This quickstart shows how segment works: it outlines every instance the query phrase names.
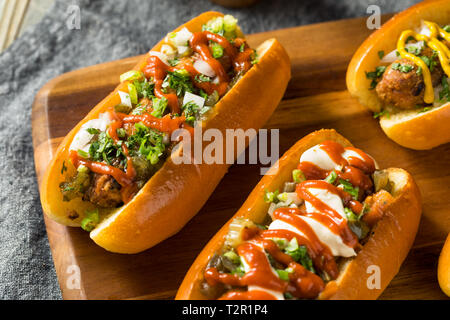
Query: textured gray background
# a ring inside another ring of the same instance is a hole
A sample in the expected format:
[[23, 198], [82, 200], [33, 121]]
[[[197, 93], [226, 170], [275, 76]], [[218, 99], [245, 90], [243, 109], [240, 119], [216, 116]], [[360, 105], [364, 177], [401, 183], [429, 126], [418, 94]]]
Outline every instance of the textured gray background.
[[[324, 21], [365, 15], [368, 4], [378, 4], [384, 13], [402, 10], [418, 0], [395, 1], [359, 0], [268, 1], [262, 0], [255, 7], [239, 10], [230, 10], [212, 4], [207, 0], [174, 1], [140, 1], [136, 0], [92, 1], [87, 0], [73, 1], [58, 0], [39, 24], [27, 32], [6, 51], [0, 55], [0, 255], [0, 299], [61, 299], [61, 294], [57, 281], [42, 217], [34, 168], [30, 116], [34, 95], [46, 82], [56, 76], [68, 71], [99, 63], [144, 53], [167, 32], [205, 10], [217, 10], [237, 16], [245, 33], [250, 33]], [[68, 30], [65, 24], [65, 14], [69, 4], [78, 4], [81, 9], [81, 30]]]

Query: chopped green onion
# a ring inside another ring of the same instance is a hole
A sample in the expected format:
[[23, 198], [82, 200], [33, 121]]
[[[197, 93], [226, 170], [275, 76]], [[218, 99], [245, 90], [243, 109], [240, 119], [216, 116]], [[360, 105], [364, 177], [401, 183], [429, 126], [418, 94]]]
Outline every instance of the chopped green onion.
[[278, 202], [278, 198], [277, 197], [279, 193], [279, 191], [277, 190], [273, 192], [268, 192], [267, 190], [264, 196], [264, 201], [268, 203], [275, 202], [275, 203]]
[[80, 157], [81, 155], [81, 157], [86, 159], [89, 158], [89, 154], [86, 152], [80, 149], [79, 148], [77, 152]]
[[286, 192], [284, 192], [278, 195], [277, 196], [278, 200], [279, 200], [283, 202], [287, 201], [288, 200], [288, 196]]
[[359, 195], [359, 189], [358, 187], [354, 187], [349, 181], [341, 179], [339, 179], [339, 181], [340, 185], [337, 187], [340, 187], [345, 191], [351, 195], [354, 200], [357, 200]]
[[378, 55], [381, 60], [383, 58], [385, 54], [384, 51], [378, 51]]
[[294, 169], [292, 173], [292, 175], [294, 182], [299, 183], [300, 183], [306, 180], [306, 178], [301, 170], [297, 169]]
[[331, 184], [332, 184], [336, 181], [337, 177], [337, 175], [335, 171], [334, 170], [329, 173], [329, 174], [325, 179], [325, 181]]
[[286, 270], [276, 269], [276, 271], [280, 279], [285, 281], [289, 281], [289, 272]]
[[241, 263], [240, 262], [240, 258], [238, 254], [237, 254], [233, 251], [228, 251], [222, 255], [224, 256], [234, 263], [237, 264]]
[[138, 102], [138, 93], [136, 88], [134, 84], [128, 83], [128, 88], [129, 94], [131, 101], [132, 104], [137, 104]]
[[120, 77], [120, 82], [136, 80], [140, 80], [140, 79], [144, 78], [144, 76], [142, 72], [134, 70], [132, 70], [122, 74]]
[[231, 32], [235, 30], [236, 29], [238, 20], [231, 15], [225, 15], [223, 18], [223, 27], [226, 33], [227, 32]]
[[219, 44], [218, 43], [214, 43], [212, 46], [212, 52], [213, 58], [218, 59], [222, 57], [224, 52], [224, 51], [223, 47]]
[[359, 217], [349, 208], [345, 207], [344, 210], [345, 213], [349, 221], [355, 221], [359, 220]]

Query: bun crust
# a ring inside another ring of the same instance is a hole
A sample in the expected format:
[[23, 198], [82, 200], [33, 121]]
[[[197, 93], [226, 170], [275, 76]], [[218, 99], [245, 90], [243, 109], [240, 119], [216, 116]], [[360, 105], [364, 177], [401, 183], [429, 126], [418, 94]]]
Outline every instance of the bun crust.
[[[389, 179], [394, 185], [393, 197], [394, 201], [387, 209], [384, 216], [373, 229], [374, 233], [355, 258], [342, 267], [339, 279], [329, 282], [319, 298], [324, 299], [374, 299], [378, 297], [398, 271], [414, 240], [419, 224], [421, 213], [421, 200], [418, 188], [410, 174], [402, 169], [388, 168]], [[222, 247], [231, 222], [238, 217], [248, 218], [256, 223], [262, 223], [270, 205], [263, 200], [265, 190], [282, 189], [283, 183], [291, 179], [293, 169], [297, 167], [301, 154], [308, 149], [326, 140], [332, 140], [341, 144], [345, 147], [352, 146], [350, 142], [334, 130], [322, 129], [304, 137], [288, 150], [261, 180], [238, 211], [220, 230], [209, 242], [198, 256], [186, 275], [175, 298], [180, 300], [207, 299], [200, 291], [201, 284], [205, 267], [214, 254]], [[367, 268], [370, 264], [380, 266], [381, 278], [381, 288], [377, 290], [371, 290], [367, 288]]]
[[[375, 90], [370, 90], [370, 80], [366, 78], [366, 73], [375, 69], [380, 64], [379, 51], [390, 52], [394, 49], [401, 32], [407, 29], [414, 29], [420, 26], [422, 20], [430, 20], [442, 25], [450, 24], [450, 2], [445, 0], [437, 0], [433, 1], [424, 1], [394, 16], [379, 29], [370, 35], [357, 50], [349, 64], [346, 77], [347, 87], [351, 95], [357, 98], [360, 103], [374, 112], [379, 112], [382, 107]], [[430, 149], [444, 143], [450, 142], [450, 131], [447, 124], [450, 119], [450, 102], [438, 108], [434, 108], [428, 112], [420, 113], [414, 110], [415, 116], [408, 111], [396, 113], [393, 117], [384, 116], [380, 117], [380, 124], [387, 136], [399, 144], [405, 147], [418, 150]]]
[[[185, 164], [175, 165], [172, 154], [165, 162], [161, 169], [153, 176], [130, 202], [111, 212], [89, 235], [99, 245], [109, 251], [120, 253], [136, 253], [147, 249], [178, 232], [201, 208], [226, 172], [229, 165], [223, 164]], [[285, 50], [275, 38], [265, 41], [257, 50], [260, 59], [215, 106], [210, 117], [203, 124], [203, 130], [214, 127], [224, 133], [226, 129], [242, 128], [244, 130], [251, 128], [257, 129], [263, 126], [281, 100], [290, 78], [290, 60]], [[80, 218], [72, 220], [67, 217], [67, 212], [76, 209], [80, 211], [93, 208], [93, 204], [76, 199], [63, 203], [58, 184], [64, 179], [60, 172], [64, 160], [68, 158], [68, 150], [72, 140], [83, 124], [91, 119], [97, 118], [99, 114], [120, 103], [117, 91], [123, 90], [126, 84], [119, 85], [113, 92], [96, 106], [65, 138], [57, 150], [44, 177], [41, 187], [41, 202], [45, 213], [55, 221], [70, 226], [80, 226]], [[215, 12], [206, 12], [176, 29], [176, 31], [186, 27], [192, 32], [201, 31], [201, 26], [212, 18], [223, 14]], [[134, 70], [141, 70], [146, 62], [144, 58]], [[74, 173], [75, 169], [71, 164], [68, 169], [68, 174]], [[160, 50], [161, 41], [152, 50]], [[253, 108], [246, 108], [249, 104]]]
[[439, 284], [442, 290], [446, 295], [450, 297], [450, 234], [449, 234], [444, 245], [439, 258], [438, 267], [438, 278]]

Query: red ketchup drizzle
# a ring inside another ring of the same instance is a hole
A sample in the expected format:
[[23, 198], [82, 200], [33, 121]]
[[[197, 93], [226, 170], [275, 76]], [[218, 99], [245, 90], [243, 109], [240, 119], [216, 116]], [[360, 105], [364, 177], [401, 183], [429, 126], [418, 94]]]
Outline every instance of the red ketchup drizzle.
[[[345, 148], [341, 145], [333, 141], [326, 141], [320, 144], [320, 148], [326, 152], [334, 162], [343, 167], [343, 171], [334, 170], [340, 179], [347, 180], [355, 186], [359, 187], [361, 192], [371, 190], [373, 184], [369, 176], [371, 174], [375, 171], [375, 163], [373, 159], [361, 150], [356, 148], [350, 147]], [[304, 161], [299, 164], [298, 169], [300, 169], [308, 180], [314, 180], [325, 179], [330, 172], [320, 168], [313, 163]], [[342, 155], [346, 150], [350, 150], [358, 154], [362, 159], [352, 156], [345, 159]]]
[[[315, 298], [324, 288], [324, 284], [321, 278], [294, 261], [291, 257], [280, 250], [272, 238], [281, 238], [290, 240], [295, 237], [299, 245], [305, 246], [316, 268], [327, 273], [332, 279], [336, 279], [339, 274], [336, 262], [329, 248], [321, 242], [313, 230], [300, 216], [306, 216], [314, 219], [326, 226], [333, 232], [341, 237], [344, 243], [353, 248], [359, 245], [358, 239], [348, 226], [345, 218], [310, 192], [309, 188], [323, 189], [340, 197], [343, 201], [345, 206], [349, 206], [353, 211], [358, 213], [362, 211], [362, 204], [352, 198], [349, 193], [323, 180], [330, 172], [322, 169], [310, 162], [301, 162], [299, 166], [308, 180], [298, 184], [296, 190], [299, 197], [312, 204], [316, 211], [311, 213], [299, 208], [278, 208], [273, 213], [273, 220], [281, 220], [300, 230], [303, 236], [288, 230], [272, 230], [246, 229], [243, 235], [243, 240], [252, 242], [245, 242], [237, 248], [239, 255], [244, 258], [251, 270], [242, 277], [226, 273], [221, 273], [215, 268], [208, 268], [205, 272], [205, 279], [211, 286], [220, 282], [233, 286], [241, 286], [255, 285], [279, 292], [288, 292], [299, 298]], [[340, 178], [348, 180], [354, 185], [366, 191], [372, 187], [372, 182], [367, 175], [372, 173], [375, 169], [374, 160], [357, 148], [344, 148], [338, 143], [331, 141], [326, 141], [320, 145], [323, 150], [328, 153], [332, 160], [343, 167], [343, 171], [336, 172]], [[233, 300], [264, 299], [273, 299], [273, 295], [257, 290], [250, 291], [229, 291], [219, 299]], [[295, 270], [289, 276], [290, 282], [283, 281], [274, 274], [264, 252], [254, 242], [259, 243], [275, 260]], [[347, 161], [341, 154], [346, 150], [351, 150], [359, 154], [363, 160], [357, 157], [348, 157]]]
[[337, 212], [315, 196], [307, 189], [311, 188], [324, 189], [339, 196], [344, 199], [344, 201], [350, 202], [351, 196], [347, 193], [336, 187], [322, 180], [308, 180], [297, 185], [296, 190], [298, 197], [312, 204], [316, 210], [314, 213], [304, 213], [305, 216], [308, 216], [318, 221], [329, 228], [334, 233], [340, 235], [344, 243], [353, 248], [358, 244], [358, 239], [348, 226], [345, 218], [344, 218]]
[[[162, 90], [162, 84], [168, 72], [172, 72], [178, 69], [185, 69], [189, 74], [195, 86], [210, 94], [217, 90], [219, 96], [223, 96], [227, 90], [229, 82], [229, 77], [226, 71], [220, 62], [212, 56], [208, 45], [210, 40], [222, 45], [227, 55], [232, 59], [235, 72], [247, 71], [251, 66], [251, 57], [253, 51], [245, 42], [245, 40], [239, 38], [235, 39], [234, 47], [225, 37], [206, 31], [194, 33], [189, 42], [192, 49], [199, 54], [202, 60], [208, 63], [218, 77], [219, 82], [216, 85], [211, 82], [197, 81], [196, 76], [200, 74], [193, 66], [192, 61], [188, 63], [183, 63], [173, 67], [168, 66], [156, 56], [149, 56], [147, 65], [144, 69], [144, 73], [148, 78], [153, 77], [155, 82], [155, 95], [160, 98], [163, 97], [167, 98], [172, 113], [178, 113], [180, 110], [177, 98], [175, 94], [165, 94]], [[244, 51], [239, 53], [235, 46], [240, 46], [244, 43]]]
[[170, 70], [171, 72], [175, 69], [167, 65], [156, 56], [150, 56], [148, 59], [148, 63], [143, 72], [147, 78], [153, 77], [155, 84], [154, 92], [156, 97], [161, 98], [165, 97], [168, 101], [168, 105], [172, 113], [180, 113], [180, 109], [178, 101], [178, 97], [173, 93], [166, 93], [162, 92], [162, 85], [167, 74]]
[[[253, 239], [262, 245], [265, 250], [281, 263], [293, 269], [293, 273], [289, 275], [289, 281], [285, 281], [281, 279], [274, 273], [265, 253], [259, 246], [252, 242], [246, 242], [240, 245], [237, 250], [239, 254], [248, 263], [249, 271], [242, 277], [231, 274], [218, 272], [216, 268], [208, 268], [205, 272], [205, 279], [210, 285], [214, 285], [219, 282], [233, 286], [238, 286], [240, 287], [254, 285], [278, 292], [288, 292], [299, 298], [314, 298], [323, 290], [324, 284], [321, 278], [294, 261], [290, 256], [282, 252], [272, 240], [262, 238], [258, 235]], [[241, 292], [231, 291], [221, 297], [222, 300], [235, 299], [242, 299], [247, 300], [252, 299], [256, 296], [274, 299], [271, 294], [264, 294], [260, 291], [256, 292], [252, 291]]]

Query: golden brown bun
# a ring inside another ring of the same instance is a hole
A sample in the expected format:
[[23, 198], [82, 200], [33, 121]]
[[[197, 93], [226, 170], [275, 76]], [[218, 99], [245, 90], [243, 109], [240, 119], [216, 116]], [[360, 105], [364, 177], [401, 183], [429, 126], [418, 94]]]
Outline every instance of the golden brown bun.
[[[394, 182], [394, 202], [387, 209], [386, 213], [373, 229], [374, 233], [355, 258], [342, 269], [339, 278], [335, 281], [329, 282], [320, 298], [337, 299], [374, 299], [378, 297], [398, 271], [412, 244], [418, 227], [421, 213], [421, 202], [419, 190], [411, 177], [404, 169], [388, 169], [390, 181]], [[297, 167], [301, 154], [308, 149], [326, 140], [333, 140], [345, 146], [351, 146], [350, 142], [335, 131], [323, 129], [312, 133], [301, 139], [282, 156], [277, 164], [268, 172], [274, 174], [264, 176], [238, 211], [220, 230], [210, 241], [196, 259], [186, 275], [176, 295], [176, 299], [207, 299], [200, 291], [200, 285], [203, 280], [203, 273], [208, 262], [216, 252], [220, 251], [229, 228], [229, 224], [237, 217], [245, 217], [257, 223], [262, 223], [267, 214], [269, 206], [263, 199], [266, 190], [280, 190], [285, 182], [292, 180], [292, 170]], [[369, 290], [366, 285], [368, 275], [366, 271], [368, 265], [378, 265], [381, 270], [381, 290]]]
[[450, 234], [449, 234], [444, 245], [439, 258], [438, 267], [438, 278], [439, 284], [442, 290], [446, 295], [450, 297]]
[[[183, 164], [177, 165], [172, 161], [173, 155], [165, 161], [163, 166], [145, 185], [129, 203], [111, 212], [100, 213], [108, 216], [89, 235], [99, 245], [109, 251], [121, 253], [136, 253], [147, 249], [176, 233], [199, 211], [226, 172], [229, 165]], [[229, 92], [216, 104], [209, 119], [203, 123], [203, 129], [216, 128], [224, 133], [226, 129], [242, 128], [244, 130], [262, 127], [277, 106], [283, 95], [290, 77], [290, 61], [286, 52], [277, 40], [271, 39], [266, 41], [258, 48], [259, 60]], [[80, 226], [83, 211], [94, 208], [93, 204], [76, 199], [64, 203], [58, 185], [64, 178], [60, 171], [64, 160], [68, 168], [68, 175], [73, 174], [75, 169], [68, 161], [68, 149], [72, 140], [82, 124], [91, 119], [97, 118], [99, 114], [119, 103], [119, 98], [116, 92], [123, 89], [127, 84], [121, 84], [86, 116], [65, 138], [59, 147], [44, 177], [41, 188], [41, 201], [45, 214], [60, 223], [72, 226]], [[192, 32], [201, 31], [201, 26], [212, 18], [223, 14], [215, 12], [206, 12], [176, 29], [186, 27]], [[68, 212], [75, 209], [81, 216], [73, 221], [67, 217]], [[134, 69], [139, 70], [145, 65], [145, 59]], [[161, 42], [152, 49], [158, 51]]]
[[[394, 16], [379, 29], [366, 39], [353, 56], [348, 68], [346, 77], [347, 87], [352, 96], [356, 97], [360, 103], [374, 112], [379, 112], [382, 107], [375, 90], [370, 90], [370, 80], [366, 78], [365, 72], [373, 71], [380, 64], [379, 51], [390, 52], [396, 48], [397, 41], [402, 31], [409, 29], [415, 29], [421, 25], [421, 20], [429, 20], [445, 26], [450, 22], [450, 1], [444, 0], [422, 2]], [[450, 132], [448, 125], [450, 118], [450, 102], [438, 108], [434, 108], [430, 111], [422, 113], [415, 111], [404, 111], [389, 116], [381, 116], [380, 123], [382, 128], [388, 137], [404, 147], [420, 150], [430, 149], [444, 143], [450, 142]]]

